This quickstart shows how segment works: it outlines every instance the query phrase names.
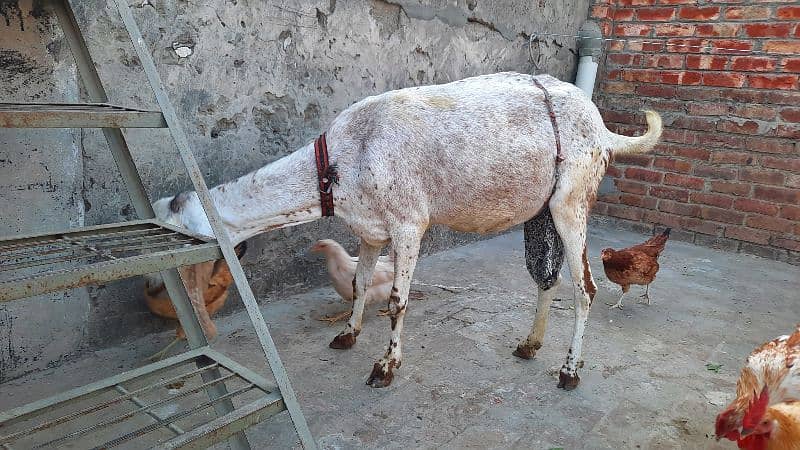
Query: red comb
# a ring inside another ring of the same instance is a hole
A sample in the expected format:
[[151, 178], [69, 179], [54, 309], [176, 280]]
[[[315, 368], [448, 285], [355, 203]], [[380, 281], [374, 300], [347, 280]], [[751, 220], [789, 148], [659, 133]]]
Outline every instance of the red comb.
[[769, 398], [766, 385], [764, 386], [758, 398], [752, 402], [743, 418], [742, 423], [743, 428], [748, 429], [752, 429], [756, 427], [766, 412], [769, 400]]

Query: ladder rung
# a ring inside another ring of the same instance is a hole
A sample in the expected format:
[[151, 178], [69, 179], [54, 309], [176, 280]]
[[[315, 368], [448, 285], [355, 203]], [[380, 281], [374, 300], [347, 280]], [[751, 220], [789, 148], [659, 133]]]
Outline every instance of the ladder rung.
[[0, 103], [0, 128], [162, 128], [166, 127], [166, 123], [161, 112], [135, 109], [103, 103], [81, 103], [75, 104], [53, 103]]
[[0, 302], [61, 290], [110, 281], [223, 258], [217, 243], [183, 233], [179, 230], [150, 221], [139, 221], [73, 230], [60, 233], [38, 235], [13, 239], [0, 239]]

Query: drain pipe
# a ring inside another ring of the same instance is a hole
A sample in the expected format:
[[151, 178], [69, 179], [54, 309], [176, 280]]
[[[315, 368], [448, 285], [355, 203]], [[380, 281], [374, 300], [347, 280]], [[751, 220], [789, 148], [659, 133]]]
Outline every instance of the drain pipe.
[[575, 85], [582, 89], [591, 99], [596, 78], [598, 66], [598, 62], [602, 46], [602, 34], [598, 25], [595, 21], [588, 20], [582, 26], [579, 32], [579, 59]]

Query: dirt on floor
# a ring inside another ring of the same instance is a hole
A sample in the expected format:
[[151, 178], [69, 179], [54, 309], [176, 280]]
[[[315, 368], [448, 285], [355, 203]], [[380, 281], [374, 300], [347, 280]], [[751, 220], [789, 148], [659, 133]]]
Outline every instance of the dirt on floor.
[[[388, 340], [389, 319], [374, 316], [381, 305], [368, 306], [363, 330], [355, 347], [346, 351], [328, 349], [328, 344], [343, 324], [331, 327], [316, 319], [348, 308], [328, 287], [269, 299], [263, 310], [315, 438], [323, 449], [390, 448], [661, 449], [735, 449], [732, 443], [713, 440], [714, 417], [732, 397], [739, 370], [749, 352], [760, 343], [790, 331], [800, 319], [800, 267], [742, 254], [731, 254], [671, 240], [660, 260], [661, 269], [650, 289], [651, 306], [635, 303], [645, 288], [633, 287], [622, 310], [607, 308], [619, 296], [619, 288], [606, 279], [598, 255], [603, 247], [619, 248], [645, 240], [645, 235], [596, 226], [590, 230], [589, 253], [599, 290], [586, 329], [581, 386], [569, 393], [556, 388], [557, 372], [566, 354], [573, 327], [572, 290], [570, 282], [561, 283], [544, 345], [534, 360], [521, 360], [510, 355], [531, 326], [537, 291], [525, 268], [521, 232], [514, 232], [423, 258], [414, 276], [419, 282], [457, 287], [449, 290], [418, 284], [412, 289], [422, 293], [422, 300], [411, 300], [404, 328], [404, 361], [389, 389], [374, 389], [365, 385], [366, 376]], [[175, 333], [170, 330], [120, 347], [96, 352], [77, 362], [17, 379], [0, 386], [0, 411], [146, 363], [145, 357], [170, 341]], [[264, 372], [263, 355], [245, 313], [238, 313], [218, 320], [220, 335], [214, 347], [249, 367]], [[297, 446], [286, 412], [247, 431], [253, 448]]]

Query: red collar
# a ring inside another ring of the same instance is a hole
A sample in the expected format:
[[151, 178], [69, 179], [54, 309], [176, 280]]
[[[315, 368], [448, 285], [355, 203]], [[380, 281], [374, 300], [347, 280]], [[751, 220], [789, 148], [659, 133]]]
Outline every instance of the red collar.
[[332, 189], [333, 183], [338, 184], [338, 177], [336, 164], [330, 164], [327, 148], [325, 132], [316, 139], [314, 144], [316, 165], [318, 178], [318, 187], [320, 194], [320, 200], [322, 216], [334, 216], [334, 207]]

